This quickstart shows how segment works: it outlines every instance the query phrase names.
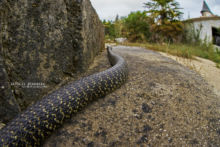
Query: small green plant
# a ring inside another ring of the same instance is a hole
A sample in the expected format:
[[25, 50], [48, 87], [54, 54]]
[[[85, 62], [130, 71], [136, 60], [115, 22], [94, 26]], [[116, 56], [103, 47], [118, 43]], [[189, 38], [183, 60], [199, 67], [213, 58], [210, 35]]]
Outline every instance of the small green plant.
[[185, 22], [184, 27], [184, 32], [182, 38], [182, 43], [197, 45], [198, 45], [202, 44], [202, 40], [200, 38], [201, 31], [203, 27], [202, 23], [200, 26], [199, 24], [199, 28], [195, 28], [195, 27], [192, 22]]
[[216, 64], [216, 67], [220, 69], [220, 64]]

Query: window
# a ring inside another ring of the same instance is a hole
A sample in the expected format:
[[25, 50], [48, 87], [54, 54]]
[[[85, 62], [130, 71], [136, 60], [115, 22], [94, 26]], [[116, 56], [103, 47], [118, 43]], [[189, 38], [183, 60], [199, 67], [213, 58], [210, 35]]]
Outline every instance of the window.
[[220, 28], [218, 28], [212, 27], [212, 32], [213, 40], [213, 44], [216, 44], [214, 45], [220, 46]]

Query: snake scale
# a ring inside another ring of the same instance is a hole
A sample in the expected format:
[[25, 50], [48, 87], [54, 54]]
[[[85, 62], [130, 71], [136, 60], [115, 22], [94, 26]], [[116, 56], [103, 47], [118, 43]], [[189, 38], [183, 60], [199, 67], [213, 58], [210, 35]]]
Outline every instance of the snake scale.
[[20, 147], [27, 146], [41, 146], [43, 142], [53, 131], [61, 126], [65, 119], [70, 118], [71, 114], [75, 113], [85, 106], [91, 101], [97, 98], [102, 97], [118, 88], [126, 81], [128, 74], [128, 70], [127, 65], [123, 58], [119, 56], [112, 52], [112, 48], [108, 46], [108, 57], [112, 67], [102, 72], [100, 72], [70, 83], [46, 96], [43, 99], [27, 109], [24, 113], [22, 113], [10, 122], [3, 128], [0, 131], [0, 146], [7, 147], [12, 147], [16, 146]]

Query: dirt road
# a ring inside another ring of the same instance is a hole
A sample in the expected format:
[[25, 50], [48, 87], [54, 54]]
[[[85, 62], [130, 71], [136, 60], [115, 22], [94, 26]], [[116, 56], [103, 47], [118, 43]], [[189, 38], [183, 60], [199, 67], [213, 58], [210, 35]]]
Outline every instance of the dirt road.
[[216, 67], [216, 63], [213, 62], [209, 60], [203, 58], [197, 57], [193, 57], [196, 59], [188, 59], [180, 57], [175, 56], [168, 54], [160, 52], [160, 54], [161, 54], [172, 59], [185, 66], [186, 66], [191, 69], [195, 71], [201, 75], [213, 88], [214, 91], [219, 98], [220, 100], [220, 69]]
[[[44, 146], [46, 147], [53, 146], [64, 146], [68, 147], [75, 146], [101, 147], [106, 146], [156, 146], [220, 146], [220, 101], [205, 81], [196, 72], [192, 71], [176, 62], [155, 52], [135, 47], [116, 46], [113, 50], [125, 58], [129, 67], [129, 78], [126, 84], [111, 94], [92, 103], [82, 111], [73, 117], [59, 130], [54, 133], [48, 140]], [[100, 71], [109, 67], [105, 51], [97, 59], [87, 74]]]

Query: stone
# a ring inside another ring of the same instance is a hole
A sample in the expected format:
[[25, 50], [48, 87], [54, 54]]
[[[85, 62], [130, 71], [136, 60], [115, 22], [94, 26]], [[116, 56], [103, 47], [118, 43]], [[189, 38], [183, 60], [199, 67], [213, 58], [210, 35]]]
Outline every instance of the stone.
[[94, 57], [104, 48], [104, 28], [95, 10], [92, 6], [89, 0], [24, 0], [17, 1], [7, 0], [0, 0], [0, 26], [1, 30], [0, 35], [0, 54], [3, 57], [8, 78], [11, 83], [11, 88], [7, 86], [7, 90], [12, 89], [16, 92], [14, 96], [21, 109], [24, 110], [30, 105], [39, 100], [61, 82], [76, 73], [80, 73], [86, 71], [89, 66], [93, 61]]
[[[12, 93], [10, 84], [8, 78], [7, 74], [4, 69], [4, 63], [2, 61], [4, 60], [0, 60], [0, 94], [0, 129], [1, 127], [1, 122], [6, 123], [13, 118], [21, 111], [19, 106], [17, 102], [13, 93]], [[1, 55], [0, 58], [1, 59], [2, 59]]]
[[152, 112], [152, 108], [150, 108], [150, 106], [148, 104], [144, 103], [142, 105], [142, 109], [144, 113], [151, 113]]

